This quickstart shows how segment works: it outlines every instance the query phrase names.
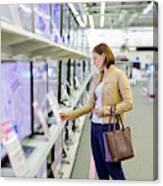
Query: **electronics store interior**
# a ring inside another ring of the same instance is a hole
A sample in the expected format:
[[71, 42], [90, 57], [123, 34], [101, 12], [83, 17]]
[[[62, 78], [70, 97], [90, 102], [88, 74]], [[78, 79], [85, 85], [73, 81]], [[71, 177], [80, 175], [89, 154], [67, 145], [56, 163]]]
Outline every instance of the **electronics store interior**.
[[[1, 90], [0, 98], [1, 102], [0, 106], [1, 110], [1, 175], [5, 177], [56, 178], [70, 178], [97, 179], [90, 144], [90, 114], [84, 115], [74, 120], [62, 121], [58, 112], [67, 112], [81, 107], [88, 103], [89, 97], [90, 83], [97, 71], [92, 58], [92, 51], [95, 46], [100, 43], [107, 43], [114, 53], [116, 66], [124, 71], [129, 80], [130, 85], [133, 92], [134, 100], [134, 108], [128, 115], [126, 123], [132, 127], [133, 142], [136, 150], [136, 157], [128, 162], [124, 163], [124, 170], [128, 179], [150, 179], [153, 174], [153, 148], [152, 144], [153, 128], [153, 105], [156, 95], [153, 85], [153, 80], [156, 75], [153, 70], [157, 67], [156, 62], [157, 44], [153, 39], [153, 34], [157, 29], [157, 22], [154, 18], [157, 14], [156, 4], [152, 1], [115, 2], [111, 1], [106, 2], [60, 3], [18, 4], [0, 4], [1, 28]], [[149, 138], [142, 138], [145, 134]]]

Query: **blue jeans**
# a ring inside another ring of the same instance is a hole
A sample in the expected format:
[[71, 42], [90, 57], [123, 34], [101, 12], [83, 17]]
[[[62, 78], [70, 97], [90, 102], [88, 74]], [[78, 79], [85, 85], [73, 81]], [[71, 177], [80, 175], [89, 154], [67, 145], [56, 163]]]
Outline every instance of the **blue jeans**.
[[[119, 163], [106, 162], [105, 159], [104, 141], [103, 137], [103, 133], [105, 132], [113, 129], [113, 125], [111, 124], [104, 124], [104, 125], [96, 123], [92, 123], [91, 126], [91, 141], [92, 151], [95, 163], [97, 174], [99, 178], [100, 179], [104, 180], [108, 180], [110, 175], [114, 180], [125, 180], [125, 178], [122, 168], [120, 161]], [[116, 124], [116, 128], [118, 128], [118, 127]]]

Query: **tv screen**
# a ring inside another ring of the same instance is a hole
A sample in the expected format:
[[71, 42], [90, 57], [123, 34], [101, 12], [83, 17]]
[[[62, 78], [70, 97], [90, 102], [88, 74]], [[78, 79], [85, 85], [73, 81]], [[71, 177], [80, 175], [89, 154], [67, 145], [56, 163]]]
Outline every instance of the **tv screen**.
[[60, 3], [55, 3], [53, 4], [52, 5], [52, 18], [55, 23], [56, 26], [60, 34], [61, 21], [60, 23], [61, 19], [61, 15], [60, 11], [61, 13], [60, 8]]
[[[41, 108], [46, 117], [48, 110], [48, 103], [46, 97], [46, 95], [48, 91], [48, 66], [46, 62], [42, 61], [43, 62], [34, 62], [33, 65], [32, 69], [33, 77], [33, 101], [38, 101], [39, 105]], [[38, 133], [40, 129], [42, 130], [41, 124], [39, 120], [35, 114], [34, 115], [34, 132]]]
[[57, 66], [48, 64], [48, 93], [49, 91], [53, 91], [53, 92], [57, 99], [58, 95], [58, 71]]
[[63, 12], [62, 17], [63, 15], [62, 24], [62, 37], [63, 43], [68, 44], [68, 40], [69, 26], [69, 10], [67, 4], [63, 4], [63, 10], [62, 8]]
[[60, 3], [54, 3], [54, 5], [53, 3], [51, 7], [52, 17], [52, 35], [54, 35], [53, 37], [53, 41], [56, 43], [58, 43], [60, 39], [61, 29], [61, 7]]
[[61, 69], [62, 73], [61, 75], [62, 79], [61, 77], [61, 82], [63, 85], [65, 81], [69, 79], [67, 77], [68, 69], [67, 60], [62, 60], [62, 68], [61, 66], [62, 70]]
[[70, 82], [72, 87], [75, 88], [75, 79], [74, 81], [75, 73], [75, 67], [74, 60], [71, 60], [71, 64], [70, 77]]
[[63, 96], [64, 98], [63, 94], [64, 95], [63, 91], [65, 90], [67, 93], [68, 88], [64, 85], [66, 85], [65, 82], [66, 81], [68, 81], [68, 76], [67, 78], [68, 72], [68, 64], [67, 66], [68, 61], [66, 60], [61, 60], [59, 63], [59, 86], [58, 93], [59, 91], [58, 95], [58, 99], [61, 104], [62, 100]]
[[[15, 130], [18, 135], [18, 137], [21, 142], [27, 137], [32, 134], [32, 108], [31, 104], [32, 100], [31, 91], [31, 62], [27, 61], [3, 61], [1, 65], [1, 92], [0, 96], [1, 102], [0, 106], [1, 110], [1, 121], [9, 119], [11, 119], [13, 126]], [[1, 145], [3, 153], [3, 155], [5, 154], [2, 145]]]
[[76, 76], [80, 82], [83, 80], [83, 72], [82, 61], [76, 61], [76, 74], [75, 72]]

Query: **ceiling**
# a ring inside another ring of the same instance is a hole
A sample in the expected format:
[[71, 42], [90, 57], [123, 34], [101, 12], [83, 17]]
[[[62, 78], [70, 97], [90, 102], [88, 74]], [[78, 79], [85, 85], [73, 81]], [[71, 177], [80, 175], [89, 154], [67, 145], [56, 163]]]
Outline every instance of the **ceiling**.
[[[152, 6], [147, 12], [143, 14], [143, 11], [145, 11], [145, 9], [148, 9], [151, 3], [151, 1], [138, 1], [118, 2], [114, 2], [108, 1], [110, 2], [105, 2], [104, 17], [104, 25], [102, 29], [116, 28], [137, 27], [147, 27], [156, 26], [157, 22], [156, 17], [158, 17], [153, 15], [157, 15], [157, 11], [156, 4], [152, 4]], [[93, 2], [89, 3], [83, 3], [76, 5], [79, 7], [80, 5], [80, 13], [81, 13], [87, 17], [86, 26], [88, 28], [92, 27], [91, 26], [89, 18], [89, 15], [92, 15], [93, 20], [94, 24], [94, 28], [101, 28], [100, 25], [101, 15], [102, 17], [101, 11], [101, 7], [102, 3], [100, 2], [91, 3]]]

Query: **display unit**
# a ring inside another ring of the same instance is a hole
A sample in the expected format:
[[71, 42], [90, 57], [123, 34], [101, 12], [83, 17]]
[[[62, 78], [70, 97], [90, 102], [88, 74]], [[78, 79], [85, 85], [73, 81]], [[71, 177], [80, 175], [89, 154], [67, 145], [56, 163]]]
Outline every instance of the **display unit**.
[[71, 47], [74, 47], [74, 39], [75, 41], [74, 36], [74, 28], [75, 20], [73, 15], [70, 11], [69, 18], [69, 43]]
[[59, 3], [55, 3], [51, 5], [51, 17], [52, 21], [51, 19], [52, 27], [50, 28], [52, 28], [51, 32], [54, 43], [59, 43], [61, 34], [61, 4]]
[[75, 73], [77, 78], [80, 83], [83, 81], [83, 65], [81, 60], [77, 60], [79, 61], [76, 61], [76, 68], [75, 69], [76, 73]]
[[50, 5], [46, 4], [37, 4], [35, 5], [34, 6], [34, 32], [35, 32], [41, 35], [49, 38], [50, 36]]
[[68, 40], [69, 26], [69, 9], [66, 3], [63, 3], [61, 6], [62, 17], [61, 20], [61, 32], [62, 40], [65, 45], [68, 45]]
[[33, 16], [32, 9], [32, 5], [27, 5], [29, 4], [23, 5], [24, 4], [20, 4], [18, 5], [17, 6], [17, 10], [20, 23], [20, 26], [25, 29], [29, 31], [33, 32]]
[[0, 14], [1, 20], [2, 20], [9, 23], [16, 25], [19, 25], [18, 13], [17, 15], [18, 12], [16, 11], [17, 7], [16, 6], [18, 5], [12, 6], [14, 5], [1, 4], [0, 7]]
[[77, 49], [78, 49], [79, 42], [78, 39], [78, 34], [79, 26], [76, 20], [74, 22], [74, 48]]
[[[33, 102], [36, 101], [38, 101], [38, 103], [41, 109], [44, 114], [45, 117], [47, 117], [48, 111], [48, 103], [46, 97], [47, 92], [48, 94], [48, 65], [43, 59], [41, 62], [41, 59], [38, 63], [38, 61], [32, 63], [32, 73], [33, 91]], [[33, 125], [33, 133], [36, 134], [42, 134], [42, 127], [40, 122], [38, 118], [33, 111], [33, 116], [34, 120]]]
[[60, 104], [64, 104], [65, 106], [65, 103], [64, 103], [68, 98], [69, 94], [68, 96], [69, 92], [68, 94], [69, 89], [66, 83], [64, 82], [68, 81], [68, 60], [67, 59], [59, 61], [59, 80], [58, 84], [59, 82], [58, 97], [58, 101]]
[[138, 61], [133, 61], [132, 63], [132, 67], [135, 68], [140, 69], [141, 67], [141, 63]]
[[74, 59], [72, 63], [73, 68], [72, 66], [73, 72], [73, 86], [76, 91], [77, 87], [77, 83], [75, 79], [76, 75], [76, 60]]
[[77, 88], [75, 86], [75, 78], [74, 80], [75, 74], [75, 60], [71, 59], [70, 70], [70, 83], [73, 89]]
[[78, 25], [77, 32], [77, 36], [78, 40], [77, 47], [79, 48], [76, 48], [80, 51], [83, 51], [84, 43], [84, 38], [83, 40], [84, 36], [83, 38], [84, 32], [83, 28], [80, 28]]
[[68, 69], [67, 79], [68, 85], [67, 84], [68, 88], [67, 86], [68, 90], [68, 94], [73, 96], [74, 88], [74, 80], [73, 82], [74, 76], [74, 61], [71, 59], [69, 59], [67, 63]]
[[57, 99], [58, 99], [58, 62], [56, 61], [52, 63], [49, 62], [51, 61], [47, 61], [48, 65], [48, 92], [52, 91]]
[[[1, 83], [1, 92], [0, 96], [1, 100], [1, 120], [11, 119], [12, 121], [13, 127], [15, 130], [21, 143], [22, 143], [24, 139], [32, 135], [32, 127], [33, 121], [32, 114], [33, 110], [32, 105], [32, 81], [31, 77], [32, 65], [30, 61], [2, 61], [1, 68], [1, 77], [3, 80]], [[1, 158], [5, 157], [6, 153], [6, 152], [2, 144], [1, 143], [2, 151]]]
[[86, 64], [85, 60], [82, 60], [82, 65], [83, 71], [82, 69], [83, 74], [83, 78], [84, 80], [87, 76], [86, 75]]

